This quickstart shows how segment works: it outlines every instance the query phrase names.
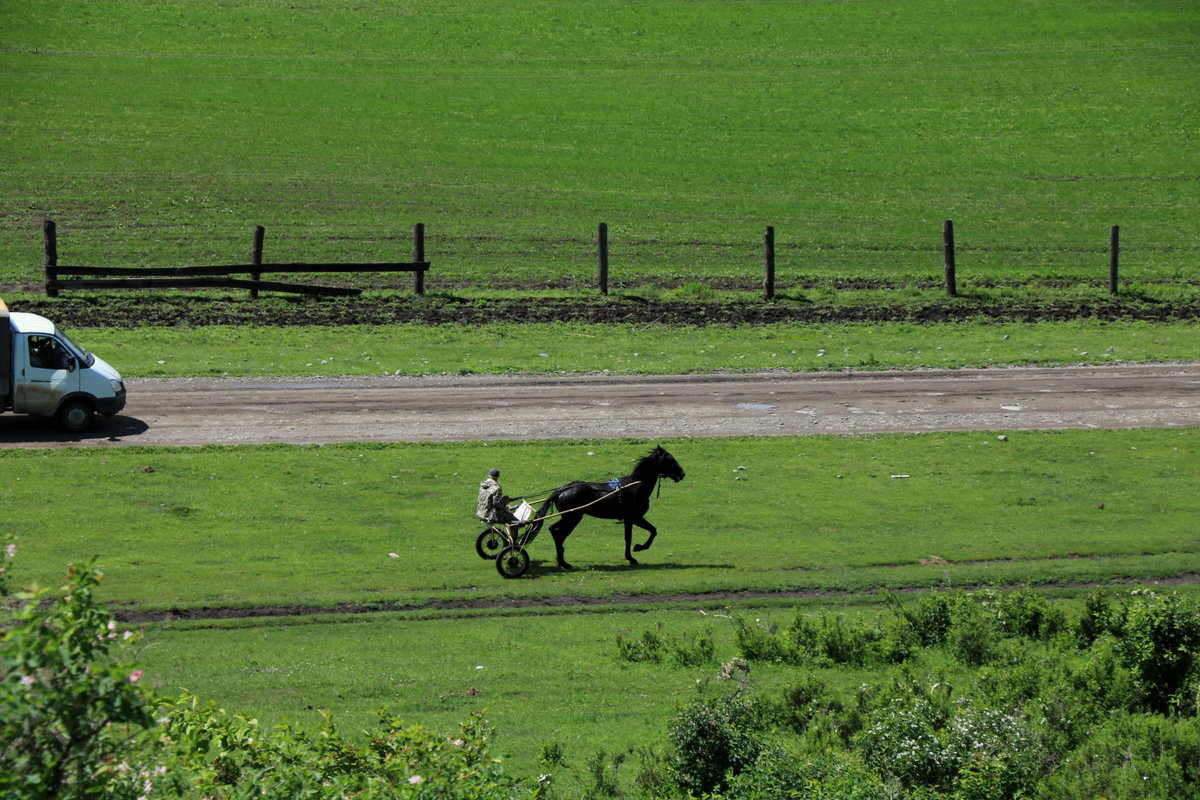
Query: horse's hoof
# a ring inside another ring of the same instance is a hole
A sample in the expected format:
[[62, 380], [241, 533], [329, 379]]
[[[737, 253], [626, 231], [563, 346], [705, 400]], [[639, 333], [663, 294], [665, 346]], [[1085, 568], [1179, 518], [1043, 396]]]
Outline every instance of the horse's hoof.
[[648, 549], [649, 545], [645, 544], [637, 544], [632, 547], [635, 552], [640, 552]]
[[559, 561], [558, 564], [559, 567], [564, 570], [574, 570], [574, 567], [568, 563], [564, 561]]
[[630, 566], [638, 566], [639, 562], [635, 559], [631, 557], [628, 560]]

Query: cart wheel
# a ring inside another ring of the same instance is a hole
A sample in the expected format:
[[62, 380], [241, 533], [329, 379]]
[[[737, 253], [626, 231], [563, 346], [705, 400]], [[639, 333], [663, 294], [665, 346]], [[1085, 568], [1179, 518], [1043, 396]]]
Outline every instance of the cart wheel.
[[483, 530], [478, 536], [476, 542], [477, 555], [486, 560], [494, 560], [499, 552], [506, 545], [506, 540], [504, 536], [493, 528], [490, 527]]
[[503, 577], [512, 579], [521, 577], [528, 568], [530, 560], [527, 551], [520, 547], [510, 546], [503, 549], [496, 558], [496, 565], [499, 572]]

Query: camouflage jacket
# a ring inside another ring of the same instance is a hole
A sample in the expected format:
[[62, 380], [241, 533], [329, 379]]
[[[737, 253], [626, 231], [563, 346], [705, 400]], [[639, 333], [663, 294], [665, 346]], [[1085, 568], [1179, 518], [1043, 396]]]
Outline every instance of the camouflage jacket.
[[477, 503], [477, 516], [481, 521], [492, 523], [501, 521], [498, 511], [504, 507], [502, 486], [494, 479], [488, 476], [480, 485]]

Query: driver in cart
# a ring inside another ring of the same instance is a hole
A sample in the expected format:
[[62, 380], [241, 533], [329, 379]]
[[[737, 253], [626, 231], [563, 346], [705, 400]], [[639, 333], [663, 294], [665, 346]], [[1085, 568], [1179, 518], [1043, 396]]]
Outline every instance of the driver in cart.
[[519, 526], [522, 522], [507, 508], [510, 498], [505, 495], [499, 482], [500, 470], [493, 468], [489, 470], [488, 476], [480, 485], [477, 503], [477, 516], [481, 521], [491, 524], [501, 524], [507, 526]]

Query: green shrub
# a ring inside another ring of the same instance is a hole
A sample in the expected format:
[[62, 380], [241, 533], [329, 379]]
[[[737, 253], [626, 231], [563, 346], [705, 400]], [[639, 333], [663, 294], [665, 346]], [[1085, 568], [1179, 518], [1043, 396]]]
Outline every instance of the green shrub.
[[655, 630], [646, 630], [637, 638], [626, 638], [623, 633], [617, 632], [616, 643], [619, 659], [626, 662], [637, 663], [641, 662], [660, 663], [663, 659], [666, 646], [660, 633], [662, 627], [660, 623]]
[[944, 732], [948, 720], [937, 703], [923, 697], [913, 699], [896, 697], [890, 706], [872, 716], [867, 727], [859, 733], [856, 742], [866, 762], [880, 772], [894, 776], [907, 786], [948, 787], [957, 772], [958, 764], [956, 755], [946, 744]]
[[0, 643], [0, 791], [6, 797], [74, 798], [108, 793], [120, 797], [143, 778], [122, 759], [142, 730], [154, 725], [153, 702], [138, 682], [143, 673], [121, 658], [132, 637], [119, 633], [111, 615], [94, 601], [93, 592], [102, 574], [91, 564], [68, 569], [67, 584], [52, 602], [46, 590], [18, 594], [21, 605]]
[[1121, 608], [1118, 621], [1117, 652], [1122, 662], [1132, 670], [1146, 708], [1159, 713], [1196, 713], [1196, 689], [1197, 655], [1200, 650], [1200, 611], [1195, 602], [1176, 595], [1145, 592], [1134, 594]]
[[957, 618], [961, 616], [961, 608], [974, 604], [970, 596], [963, 592], [945, 592], [935, 591], [921, 597], [912, 609], [903, 608], [897, 601], [893, 603], [893, 609], [903, 616], [916, 634], [922, 646], [928, 647], [944, 643]]
[[713, 699], [702, 699], [682, 708], [671, 721], [669, 735], [672, 751], [671, 761], [677, 784], [683, 790], [699, 795], [723, 787], [727, 777], [745, 771], [760, 755], [765, 747], [756, 709], [748, 699], [738, 693]]
[[715, 644], [711, 630], [691, 638], [683, 636], [672, 637], [663, 635], [661, 622], [652, 630], [646, 630], [637, 638], [626, 638], [621, 632], [615, 637], [619, 660], [634, 663], [640, 662], [659, 663], [669, 661], [680, 666], [698, 666], [710, 664], [715, 660]]
[[741, 656], [751, 660], [820, 666], [839, 665], [865, 666], [871, 664], [903, 661], [915, 650], [916, 638], [907, 626], [896, 626], [886, 629], [866, 620], [844, 618], [840, 616], [796, 614], [783, 631], [778, 631], [773, 624], [756, 620], [753, 624], [741, 618], [735, 618], [736, 640]]
[[501, 763], [490, 755], [491, 730], [479, 713], [463, 724], [455, 736], [446, 736], [381, 712], [377, 730], [369, 732], [366, 744], [347, 738], [333, 727], [331, 715], [325, 714], [325, 726], [314, 734], [285, 725], [266, 730], [257, 721], [240, 715], [228, 715], [211, 704], [203, 705], [186, 694], [165, 710], [163, 733], [156, 748], [169, 766], [168, 774], [188, 789], [181, 795], [197, 794], [227, 800], [288, 800], [298, 797], [333, 800], [353, 795], [358, 800], [507, 800], [540, 796], [546, 785], [544, 781], [531, 788], [505, 775]]
[[1111, 602], [1106, 595], [1100, 592], [1094, 592], [1085, 599], [1085, 607], [1075, 630], [1078, 647], [1087, 648], [1101, 636], [1113, 632], [1115, 624], [1115, 617]]
[[1196, 797], [1200, 779], [1200, 722], [1195, 717], [1169, 719], [1154, 715], [1119, 713], [1091, 732], [1085, 743], [1056, 766], [1053, 772], [1041, 781], [1030, 796], [1039, 800], [1094, 800], [1102, 797], [1111, 800], [1179, 800]]
[[651, 798], [665, 797], [673, 792], [672, 767], [664, 755], [658, 748], [643, 746], [634, 748], [635, 765], [632, 780], [632, 787], [636, 796]]
[[1067, 616], [1060, 608], [1052, 607], [1043, 595], [1029, 590], [1016, 590], [985, 594], [983, 601], [991, 611], [998, 629], [1003, 635], [1038, 640], [1047, 640], [1068, 628]]
[[954, 716], [946, 732], [947, 749], [952, 753], [958, 765], [954, 781], [958, 800], [1005, 800], [1022, 796], [1041, 770], [1043, 749], [1037, 736], [1019, 716], [1001, 710], [965, 706]]
[[900, 616], [892, 615], [885, 620], [883, 630], [883, 636], [877, 644], [878, 659], [884, 663], [902, 663], [915, 655], [922, 648], [920, 636], [908, 621]]
[[756, 619], [752, 623], [739, 615], [733, 618], [735, 634], [735, 642], [741, 657], [749, 660], [776, 663], [783, 663], [793, 658], [792, 651], [778, 634], [775, 624]]
[[681, 637], [672, 640], [670, 644], [670, 653], [672, 661], [679, 666], [700, 666], [710, 664], [715, 661], [715, 642], [710, 630], [689, 640]]
[[12, 564], [15, 559], [17, 549], [15, 537], [11, 534], [6, 534], [0, 541], [4, 545], [0, 550], [0, 598], [8, 596], [10, 592], [11, 568]]
[[617, 796], [620, 792], [620, 788], [618, 774], [627, 757], [628, 752], [618, 752], [610, 755], [601, 747], [587, 762], [586, 793], [589, 798]]
[[342, 737], [326, 714], [324, 728], [314, 734], [284, 726], [263, 731], [255, 720], [230, 715], [186, 695], [171, 703], [155, 700], [139, 682], [143, 674], [129, 663], [124, 649], [138, 637], [118, 631], [111, 615], [94, 601], [93, 591], [101, 576], [93, 565], [69, 569], [68, 582], [56, 600], [43, 591], [17, 595], [23, 603], [0, 641], [0, 796], [22, 800], [94, 798], [129, 800], [140, 797], [204, 797], [225, 800], [336, 800], [353, 794], [357, 800], [507, 800], [538, 797], [547, 784], [528, 786], [505, 776], [499, 761], [489, 755], [490, 730], [479, 714], [463, 725], [456, 736], [448, 738], [381, 713], [379, 731], [365, 744]]
[[946, 636], [946, 647], [960, 661], [972, 667], [980, 667], [995, 660], [1000, 650], [996, 625], [980, 607], [972, 605], [960, 607]]
[[832, 696], [826, 683], [813, 675], [808, 675], [784, 688], [775, 715], [775, 722], [798, 733], [803, 733], [809, 730], [815, 719], [830, 722], [837, 720], [843, 712], [843, 704], [837, 697]]
[[835, 664], [861, 666], [878, 661], [878, 643], [883, 640], [884, 634], [881, 629], [862, 620], [845, 621], [842, 617], [821, 615], [818, 622], [818, 636], [814, 649], [815, 658]]
[[895, 697], [890, 706], [877, 712], [856, 739], [866, 763], [885, 775], [892, 775], [907, 787], [953, 792], [963, 800], [1006, 800], [1020, 796], [1033, 782], [1041, 768], [1043, 748], [1031, 728], [1017, 715], [994, 709], [974, 707], [970, 702], [960, 701], [949, 708], [936, 696]]
[[886, 800], [897, 796], [896, 788], [888, 784], [854, 755], [843, 753], [830, 753], [808, 758], [789, 757], [777, 750], [769, 750], [747, 770], [731, 778], [724, 792], [714, 796], [712, 800]]
[[1101, 710], [1134, 710], [1140, 705], [1141, 688], [1133, 673], [1119, 653], [1120, 646], [1116, 639], [1107, 635], [1097, 639], [1093, 643], [1072, 666], [1070, 676], [1071, 684], [1087, 696], [1094, 707]]

